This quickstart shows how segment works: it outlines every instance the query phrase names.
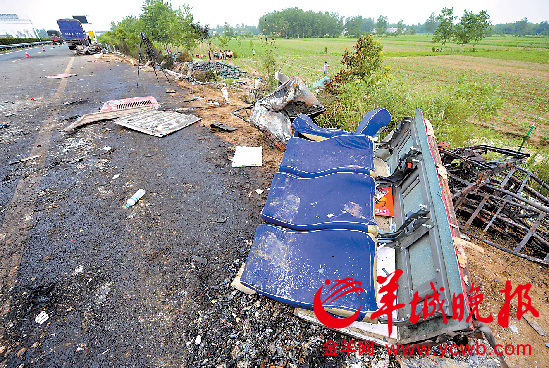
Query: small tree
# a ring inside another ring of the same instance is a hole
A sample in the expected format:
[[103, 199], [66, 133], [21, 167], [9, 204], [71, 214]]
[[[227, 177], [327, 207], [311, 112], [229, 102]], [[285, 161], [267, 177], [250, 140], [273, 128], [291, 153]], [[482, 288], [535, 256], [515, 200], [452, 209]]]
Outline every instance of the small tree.
[[380, 15], [378, 19], [375, 27], [376, 29], [376, 33], [381, 36], [382, 35], [385, 33], [388, 26], [388, 18], [384, 16]]
[[438, 25], [438, 21], [437, 21], [435, 13], [433, 11], [429, 17], [424, 24], [424, 29], [426, 33], [432, 33], [434, 32]]
[[337, 94], [340, 87], [354, 80], [366, 83], [369, 85], [374, 85], [378, 77], [385, 77], [388, 73], [388, 69], [383, 66], [383, 56], [382, 51], [383, 47], [379, 40], [375, 40], [372, 34], [359, 38], [352, 53], [345, 49], [341, 63], [343, 67], [326, 85], [326, 91]]
[[455, 35], [454, 37], [457, 43], [464, 45], [471, 42], [473, 43], [473, 52], [475, 49], [475, 45], [486, 36], [490, 28], [489, 16], [486, 11], [482, 11], [477, 14], [465, 10], [464, 14], [461, 18], [459, 23], [455, 27]]
[[473, 51], [475, 51], [475, 45], [479, 43], [481, 40], [487, 36], [490, 29], [491, 24], [489, 20], [490, 17], [485, 10], [483, 10], [477, 14], [474, 14], [472, 19], [473, 21], [472, 27], [470, 27], [470, 40], [473, 44]]
[[445, 44], [453, 37], [454, 33], [454, 25], [453, 23], [456, 17], [453, 14], [453, 8], [443, 8], [440, 14], [435, 18], [439, 23], [433, 34], [433, 42], [442, 42], [442, 51], [444, 51]]
[[397, 25], [397, 35], [399, 35], [403, 34], [404, 28], [403, 20], [400, 20]]

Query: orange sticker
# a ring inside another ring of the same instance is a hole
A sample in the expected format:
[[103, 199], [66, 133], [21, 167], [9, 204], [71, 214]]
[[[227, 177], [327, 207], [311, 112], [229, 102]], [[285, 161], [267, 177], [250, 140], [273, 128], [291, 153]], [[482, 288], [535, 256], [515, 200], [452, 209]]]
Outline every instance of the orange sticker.
[[394, 217], [394, 207], [393, 196], [391, 187], [376, 187], [375, 202], [375, 215], [378, 216], [390, 217]]

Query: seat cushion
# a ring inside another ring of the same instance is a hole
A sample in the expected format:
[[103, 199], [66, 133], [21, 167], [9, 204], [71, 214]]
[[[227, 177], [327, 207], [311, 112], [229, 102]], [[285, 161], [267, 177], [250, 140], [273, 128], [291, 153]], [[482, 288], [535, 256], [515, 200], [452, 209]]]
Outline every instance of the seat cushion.
[[373, 158], [373, 143], [369, 137], [364, 135], [341, 135], [320, 141], [311, 141], [307, 139], [297, 138], [293, 138], [288, 141], [284, 155], [279, 170], [303, 177], [311, 177], [320, 176], [336, 172], [347, 171], [368, 174], [374, 169]]
[[[374, 270], [375, 243], [369, 235], [361, 231], [351, 230], [339, 230], [295, 231], [272, 225], [263, 224], [257, 227], [254, 241], [241, 278], [241, 283], [257, 292], [294, 307], [312, 309], [315, 295], [322, 286], [322, 300], [326, 299], [327, 293], [336, 280], [342, 280], [349, 277], [356, 281], [360, 281], [361, 293], [352, 292], [333, 301], [322, 305], [329, 309], [340, 316], [342, 311], [354, 313], [360, 308], [360, 316], [364, 317], [367, 312], [377, 310], [375, 294]], [[331, 286], [325, 284], [326, 280], [331, 281]]]
[[299, 177], [288, 173], [278, 172], [274, 176], [270, 191], [261, 216], [269, 223], [297, 230], [309, 230], [333, 228], [352, 229], [368, 232], [371, 225], [375, 225], [374, 216], [374, 204], [375, 184], [373, 179], [368, 175], [360, 173], [341, 172], [310, 178]]

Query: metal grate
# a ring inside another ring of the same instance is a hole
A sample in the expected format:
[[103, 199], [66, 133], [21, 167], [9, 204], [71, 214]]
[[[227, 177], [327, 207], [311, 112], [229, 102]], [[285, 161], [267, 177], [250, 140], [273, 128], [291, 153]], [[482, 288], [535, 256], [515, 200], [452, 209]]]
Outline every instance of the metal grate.
[[118, 100], [113, 100], [105, 102], [100, 111], [102, 112], [109, 111], [121, 110], [138, 107], [149, 106], [154, 107], [159, 109], [160, 105], [153, 96], [148, 96], [146, 97], [136, 97]]

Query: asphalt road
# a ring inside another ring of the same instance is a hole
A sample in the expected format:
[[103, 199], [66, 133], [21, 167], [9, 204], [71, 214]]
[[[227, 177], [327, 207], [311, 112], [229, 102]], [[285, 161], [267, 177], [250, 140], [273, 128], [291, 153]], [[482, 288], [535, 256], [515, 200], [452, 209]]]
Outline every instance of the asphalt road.
[[[199, 123], [160, 139], [106, 122], [88, 125], [69, 135], [60, 131], [80, 115], [97, 111], [106, 100], [154, 95], [164, 108], [185, 107], [180, 103], [186, 92], [151, 73], [141, 73], [140, 84], [136, 87], [137, 69], [126, 63], [98, 61], [92, 56], [73, 56], [66, 46], [30, 49], [28, 59], [23, 51], [0, 56], [0, 122], [7, 122], [9, 127], [0, 129], [0, 273], [0, 365], [11, 367], [271, 367], [337, 367], [353, 363], [344, 356], [324, 358], [322, 345], [330, 339], [343, 340], [342, 336], [296, 319], [291, 308], [256, 295], [249, 296], [233, 290], [229, 285], [248, 253], [263, 203], [249, 192], [268, 187], [270, 178], [259, 168], [232, 168], [226, 152], [229, 145]], [[147, 194], [133, 208], [124, 208], [125, 200], [142, 187]], [[65, 80], [44, 78], [61, 72], [78, 74]], [[167, 87], [176, 89], [182, 98], [177, 100], [164, 92]], [[43, 311], [49, 317], [41, 325], [34, 319]], [[380, 367], [387, 367], [389, 358], [381, 356]], [[354, 367], [370, 365], [367, 358]]]

